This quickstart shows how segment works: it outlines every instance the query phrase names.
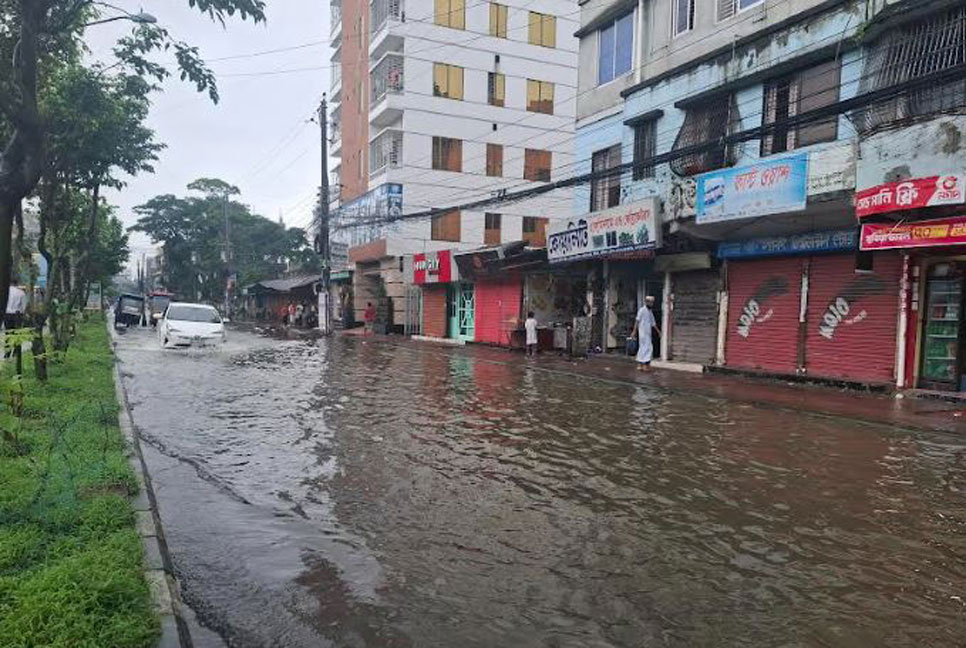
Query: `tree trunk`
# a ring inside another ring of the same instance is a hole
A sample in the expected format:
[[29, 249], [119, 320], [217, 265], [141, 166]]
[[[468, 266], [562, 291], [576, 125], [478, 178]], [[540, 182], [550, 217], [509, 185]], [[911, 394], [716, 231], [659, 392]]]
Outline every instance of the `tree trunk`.
[[19, 200], [11, 205], [5, 202], [0, 202], [0, 302], [5, 308], [9, 294], [9, 290], [12, 268], [12, 230], [17, 211], [20, 207]]
[[35, 376], [39, 382], [46, 382], [47, 378], [47, 366], [46, 349], [43, 332], [44, 324], [44, 317], [38, 313], [34, 313], [32, 319], [34, 332], [31, 349], [33, 358]]

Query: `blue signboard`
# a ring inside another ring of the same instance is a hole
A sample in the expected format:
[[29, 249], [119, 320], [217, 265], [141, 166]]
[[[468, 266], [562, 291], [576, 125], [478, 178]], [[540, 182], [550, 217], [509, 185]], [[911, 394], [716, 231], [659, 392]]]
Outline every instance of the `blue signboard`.
[[757, 164], [715, 171], [699, 175], [696, 184], [696, 223], [705, 224], [802, 210], [806, 207], [808, 159], [807, 152], [775, 159], [763, 161]]
[[717, 257], [723, 259], [745, 258], [771, 256], [853, 251], [857, 249], [858, 241], [858, 229], [822, 231], [794, 235], [751, 239], [742, 241], [722, 243], [718, 245]]

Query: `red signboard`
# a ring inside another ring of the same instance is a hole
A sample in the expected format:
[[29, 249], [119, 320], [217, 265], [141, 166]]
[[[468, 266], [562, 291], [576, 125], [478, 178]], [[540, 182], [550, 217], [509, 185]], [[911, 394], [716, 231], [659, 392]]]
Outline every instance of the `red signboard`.
[[924, 178], [916, 178], [880, 185], [856, 192], [855, 197], [856, 217], [861, 218], [875, 214], [935, 206], [966, 203], [966, 192], [964, 192], [964, 179], [962, 175], [944, 175]]
[[860, 249], [864, 251], [873, 250], [928, 247], [966, 244], [966, 216], [909, 223], [866, 223], [861, 226]]
[[452, 269], [452, 256], [449, 250], [416, 254], [413, 258], [413, 282], [418, 285], [437, 283], [447, 283], [454, 280]]

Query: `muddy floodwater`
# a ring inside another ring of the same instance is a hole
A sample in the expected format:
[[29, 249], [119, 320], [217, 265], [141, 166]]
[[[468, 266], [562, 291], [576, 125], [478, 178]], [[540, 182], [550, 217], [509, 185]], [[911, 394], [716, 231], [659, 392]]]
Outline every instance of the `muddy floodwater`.
[[212, 352], [161, 351], [147, 331], [129, 331], [117, 336], [121, 367], [185, 599], [212, 633], [196, 639], [196, 645], [305, 647], [334, 646], [572, 647], [715, 646], [949, 646], [966, 645], [966, 438], [764, 408], [617, 381], [578, 377], [526, 362], [520, 355], [368, 342], [343, 337], [320, 341], [281, 341], [234, 331], [226, 348]]

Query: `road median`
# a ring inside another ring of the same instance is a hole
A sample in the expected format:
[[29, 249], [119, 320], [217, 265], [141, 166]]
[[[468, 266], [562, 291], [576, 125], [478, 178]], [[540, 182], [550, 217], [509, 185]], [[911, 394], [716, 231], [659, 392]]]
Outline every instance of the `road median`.
[[44, 646], [72, 648], [145, 647], [154, 645], [161, 635], [159, 617], [145, 573], [146, 560], [134, 505], [143, 491], [137, 474], [130, 464], [118, 417], [121, 410], [115, 394], [114, 365], [108, 334], [102, 320], [82, 323], [66, 357], [51, 363], [49, 381], [44, 385], [28, 374], [23, 379], [23, 416], [14, 424], [8, 424], [0, 449], [0, 644], [14, 646]]

